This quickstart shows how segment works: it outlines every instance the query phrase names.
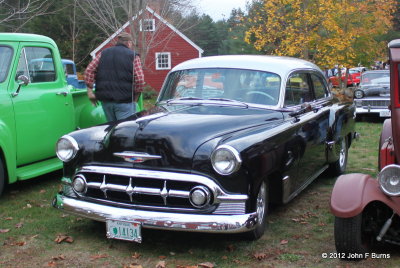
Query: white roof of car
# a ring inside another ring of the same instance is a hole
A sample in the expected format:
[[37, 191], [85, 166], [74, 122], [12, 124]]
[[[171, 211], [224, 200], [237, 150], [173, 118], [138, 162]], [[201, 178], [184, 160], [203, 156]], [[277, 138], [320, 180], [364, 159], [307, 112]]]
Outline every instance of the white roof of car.
[[212, 68], [232, 68], [245, 69], [258, 70], [276, 73], [282, 77], [285, 77], [294, 70], [301, 69], [307, 69], [322, 72], [319, 67], [312, 63], [301, 59], [286, 57], [275, 56], [257, 55], [225, 55], [223, 56], [214, 56], [198, 58], [186, 61], [174, 67], [170, 72], [181, 70], [189, 69]]

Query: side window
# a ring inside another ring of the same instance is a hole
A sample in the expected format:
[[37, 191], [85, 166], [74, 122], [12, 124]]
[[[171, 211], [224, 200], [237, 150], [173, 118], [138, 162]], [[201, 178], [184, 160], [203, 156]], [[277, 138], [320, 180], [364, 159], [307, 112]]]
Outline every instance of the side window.
[[28, 68], [26, 62], [25, 48], [23, 48], [20, 55], [18, 64], [17, 71], [15, 79], [17, 81], [19, 76], [24, 75], [26, 76], [31, 80], [28, 70]]
[[311, 93], [311, 88], [308, 81], [308, 77], [307, 73], [296, 73], [292, 75], [291, 75], [288, 80], [286, 85], [285, 94], [285, 100], [284, 105], [287, 106], [293, 106], [308, 102], [313, 100]]
[[13, 53], [12, 47], [0, 46], [0, 83], [5, 81], [6, 80], [10, 65]]
[[54, 62], [52, 54], [50, 49], [41, 47], [24, 47], [21, 53], [17, 70], [16, 80], [19, 75], [23, 74], [30, 78], [31, 83], [48, 82], [55, 81], [56, 79]]
[[325, 85], [322, 80], [322, 78], [314, 74], [311, 74], [311, 79], [313, 83], [315, 94], [316, 99], [320, 99], [324, 98], [328, 96], [328, 93]]
[[73, 64], [65, 64], [64, 66], [64, 70], [67, 76], [68, 75], [72, 75], [76, 74], [74, 72]]

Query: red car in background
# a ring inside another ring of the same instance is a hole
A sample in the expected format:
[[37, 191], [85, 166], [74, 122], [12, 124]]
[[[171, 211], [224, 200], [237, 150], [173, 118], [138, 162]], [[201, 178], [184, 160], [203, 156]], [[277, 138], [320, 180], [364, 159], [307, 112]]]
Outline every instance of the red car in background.
[[[344, 85], [346, 83], [346, 87], [358, 85], [360, 83], [361, 73], [367, 70], [367, 68], [363, 67], [355, 67], [349, 69], [349, 73], [347, 81], [347, 84], [345, 81], [346, 79], [346, 69], [342, 69], [341, 75], [341, 79]], [[334, 76], [330, 76], [328, 79], [330, 86], [337, 87], [339, 87], [339, 72], [337, 72]]]

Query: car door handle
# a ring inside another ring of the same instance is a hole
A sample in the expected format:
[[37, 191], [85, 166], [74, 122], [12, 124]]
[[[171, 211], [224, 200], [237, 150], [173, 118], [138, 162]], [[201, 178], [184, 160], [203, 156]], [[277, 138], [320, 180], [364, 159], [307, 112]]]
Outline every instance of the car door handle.
[[68, 94], [68, 92], [67, 91], [64, 91], [56, 93], [56, 95], [60, 95], [67, 96]]

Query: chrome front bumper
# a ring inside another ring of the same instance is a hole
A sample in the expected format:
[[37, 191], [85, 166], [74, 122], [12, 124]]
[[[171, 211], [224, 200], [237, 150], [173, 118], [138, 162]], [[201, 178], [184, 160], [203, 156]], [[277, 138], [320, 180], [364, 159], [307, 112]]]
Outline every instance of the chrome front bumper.
[[239, 215], [213, 215], [195, 214], [173, 213], [148, 211], [114, 207], [88, 202], [68, 197], [61, 194], [57, 194], [53, 202], [54, 207], [60, 209], [64, 212], [91, 219], [104, 222], [109, 219], [115, 220], [140, 222], [143, 228], [156, 229], [162, 229], [180, 231], [219, 233], [237, 233], [246, 232], [254, 229], [257, 219], [256, 212], [252, 213]]
[[386, 114], [389, 113], [390, 114], [390, 110], [387, 108], [370, 108], [360, 107], [356, 107], [356, 114], [377, 114], [379, 115], [384, 114], [386, 115], [382, 117], [390, 117], [390, 115], [387, 115]]

